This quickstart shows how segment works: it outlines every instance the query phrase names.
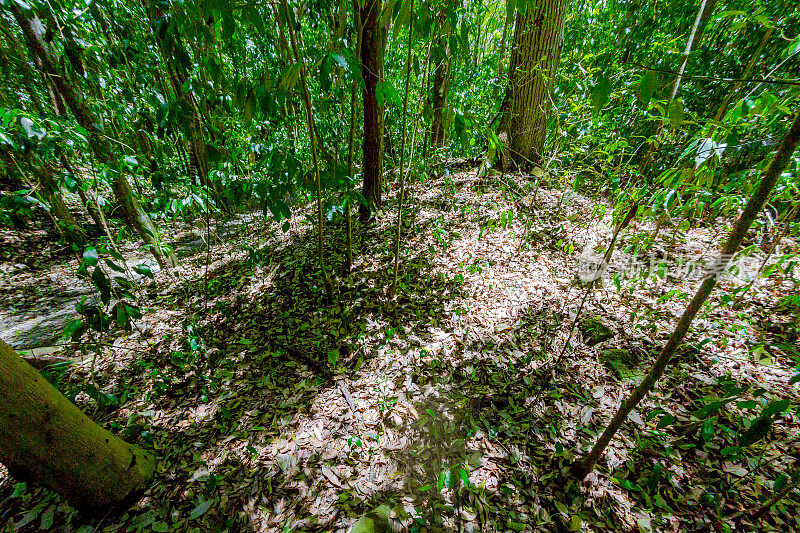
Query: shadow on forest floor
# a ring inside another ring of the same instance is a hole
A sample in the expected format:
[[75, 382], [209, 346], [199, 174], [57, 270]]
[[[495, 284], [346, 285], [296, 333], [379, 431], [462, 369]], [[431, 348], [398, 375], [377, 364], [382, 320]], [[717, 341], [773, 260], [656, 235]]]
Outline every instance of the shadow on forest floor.
[[[162, 462], [153, 485], [133, 508], [101, 519], [82, 517], [47, 490], [30, 487], [11, 498], [14, 486], [7, 476], [0, 483], [0, 521], [19, 523], [33, 516], [22, 529], [34, 530], [49, 512], [55, 526], [93, 526], [95, 530], [246, 531], [344, 531], [361, 515], [383, 504], [390, 506], [394, 529], [426, 526], [429, 531], [566, 530], [582, 524], [612, 530], [636, 530], [644, 517], [677, 530], [695, 520], [675, 517], [670, 510], [690, 504], [700, 512], [714, 512], [715, 502], [696, 499], [696, 488], [717, 493], [731, 481], [723, 477], [697, 479], [698, 467], [711, 452], [701, 449], [696, 424], [657, 434], [643, 419], [607, 450], [604, 467], [583, 484], [565, 476], [569, 463], [592, 442], [630, 385], [600, 361], [603, 349], [637, 346], [645, 366], [660, 338], [654, 325], [649, 344], [619, 327], [608, 340], [591, 347], [577, 331], [565, 358], [555, 364], [581, 290], [572, 280], [573, 257], [563, 249], [584, 247], [593, 230], [564, 221], [585, 219], [594, 203], [582, 196], [543, 188], [512, 194], [468, 172], [441, 178], [412, 194], [413, 230], [405, 230], [398, 296], [389, 299], [394, 213], [354, 232], [357, 261], [349, 275], [343, 270], [344, 231], [341, 219], [326, 224], [326, 257], [335, 282], [335, 303], [326, 303], [317, 261], [317, 233], [298, 215], [284, 234], [271, 223], [245, 231], [243, 242], [229, 243], [184, 259], [177, 281], [152, 294], [138, 332], [101, 354], [97, 379], [121, 404], [94, 416], [127, 439], [152, 448]], [[691, 387], [710, 397], [719, 387], [705, 384], [690, 361], [681, 359], [647, 409], [670, 406]], [[637, 300], [599, 289], [585, 310], [611, 326], [621, 318], [605, 311], [606, 298], [628, 313]], [[89, 386], [86, 369], [79, 368], [66, 378], [65, 389], [89, 412], [94, 406], [78, 393]], [[660, 498], [657, 506], [645, 498], [642, 486]]]

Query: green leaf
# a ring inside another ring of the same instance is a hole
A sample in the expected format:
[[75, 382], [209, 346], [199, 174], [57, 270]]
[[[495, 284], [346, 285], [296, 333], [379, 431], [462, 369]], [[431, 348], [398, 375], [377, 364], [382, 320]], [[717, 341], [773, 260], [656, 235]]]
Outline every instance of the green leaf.
[[668, 113], [669, 120], [672, 126], [677, 127], [682, 126], [684, 119], [684, 110], [681, 99], [674, 99], [671, 103], [669, 108]]
[[14, 489], [11, 494], [9, 498], [12, 499], [17, 498], [23, 494], [27, 488], [27, 482], [19, 482], [14, 485]]
[[751, 445], [765, 437], [769, 432], [772, 426], [773, 420], [770, 418], [759, 417], [753, 422], [745, 433], [741, 435], [739, 444], [743, 447]]
[[298, 63], [293, 63], [286, 68], [283, 72], [281, 78], [281, 84], [284, 90], [288, 91], [292, 89], [298, 80], [301, 72], [302, 65]]
[[76, 319], [69, 322], [65, 327], [63, 331], [63, 337], [67, 339], [73, 340], [78, 340], [83, 333], [84, 329], [83, 321], [80, 319]]
[[141, 309], [137, 306], [133, 306], [128, 304], [124, 304], [125, 310], [127, 315], [134, 319], [138, 319], [142, 317]]
[[663, 429], [667, 427], [673, 423], [675, 419], [673, 415], [669, 414], [664, 414], [666, 415], [662, 416], [657, 425], [657, 429]]
[[720, 454], [724, 457], [738, 456], [742, 452], [742, 448], [738, 446], [729, 446], [721, 449]]
[[55, 508], [53, 505], [50, 505], [41, 516], [41, 522], [39, 530], [51, 530], [53, 525]]
[[[104, 262], [113, 270], [117, 271], [118, 272], [124, 272], [125, 269], [114, 262], [108, 258], [104, 258]], [[86, 257], [84, 253], [84, 258]]]
[[94, 247], [87, 247], [83, 254], [83, 258], [89, 266], [93, 266], [93, 267], [97, 265], [99, 259], [99, 255], [97, 251]]
[[464, 486], [468, 488], [471, 486], [467, 471], [463, 468], [459, 468], [458, 472]]
[[704, 442], [708, 442], [712, 440], [715, 434], [714, 420], [713, 418], [704, 421], [702, 425], [701, 432], [701, 436]]
[[198, 518], [207, 512], [211, 507], [214, 503], [214, 499], [201, 501], [192, 511], [189, 516], [189, 520], [194, 520]]
[[108, 303], [111, 297], [111, 285], [110, 281], [103, 270], [99, 267], [96, 267], [91, 276], [93, 282], [101, 294], [101, 299], [104, 304]]
[[154, 279], [154, 275], [152, 271], [148, 265], [144, 264], [139, 264], [141, 265], [134, 266], [133, 269], [135, 272], [150, 278], [150, 279]]
[[578, 515], [573, 515], [570, 522], [569, 531], [580, 531], [582, 527], [582, 520], [580, 516]]
[[643, 106], [647, 107], [655, 91], [658, 82], [656, 73], [650, 69], [644, 72], [641, 78], [637, 94], [637, 99]]
[[603, 76], [596, 83], [591, 96], [591, 102], [595, 113], [599, 112], [602, 107], [607, 102], [612, 90], [611, 83], [607, 77]]
[[791, 401], [787, 399], [784, 400], [774, 401], [769, 404], [762, 410], [761, 417], [763, 418], [770, 417], [781, 414], [789, 408]]
[[331, 72], [333, 68], [333, 59], [330, 54], [325, 55], [320, 63], [319, 72], [319, 80], [322, 90], [326, 93], [330, 92], [333, 79], [332, 73]]
[[333, 349], [328, 351], [327, 357], [330, 367], [335, 369], [340, 357], [340, 353], [338, 349]]
[[129, 322], [129, 319], [125, 311], [124, 306], [117, 303], [112, 310], [112, 315], [114, 315], [118, 326], [123, 329], [125, 329]]

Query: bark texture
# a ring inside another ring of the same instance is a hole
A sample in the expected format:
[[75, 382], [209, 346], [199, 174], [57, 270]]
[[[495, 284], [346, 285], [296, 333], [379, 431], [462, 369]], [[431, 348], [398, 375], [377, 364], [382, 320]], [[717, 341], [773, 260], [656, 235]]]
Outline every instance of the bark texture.
[[16, 478], [35, 481], [46, 485], [80, 506], [91, 508], [106, 508], [127, 499], [146, 487], [155, 470], [155, 461], [151, 455], [138, 447], [127, 443], [93, 422], [27, 363], [22, 360], [7, 344], [0, 340], [0, 460]]
[[363, 151], [363, 195], [368, 205], [359, 206], [359, 215], [362, 222], [368, 221], [373, 210], [382, 204], [381, 185], [383, 129], [384, 122], [383, 107], [378, 102], [378, 88], [382, 71], [382, 51], [383, 37], [380, 26], [380, 17], [382, 9], [382, 0], [356, 0], [355, 6], [362, 25], [361, 51], [361, 65], [365, 86], [363, 93], [363, 116], [364, 128]]
[[566, 8], [566, 0], [542, 0], [524, 13], [517, 11], [513, 42], [510, 54], [509, 76], [499, 131], [507, 134], [510, 159], [518, 166], [541, 162], [543, 148], [546, 135], [547, 115], [551, 105], [554, 80], [561, 55]]
[[437, 18], [436, 41], [431, 53], [434, 64], [431, 92], [431, 107], [433, 115], [433, 119], [431, 124], [430, 141], [433, 146], [442, 147], [446, 142], [448, 96], [451, 84], [452, 56], [450, 48], [450, 39], [453, 29], [447, 11], [454, 8], [445, 4]]

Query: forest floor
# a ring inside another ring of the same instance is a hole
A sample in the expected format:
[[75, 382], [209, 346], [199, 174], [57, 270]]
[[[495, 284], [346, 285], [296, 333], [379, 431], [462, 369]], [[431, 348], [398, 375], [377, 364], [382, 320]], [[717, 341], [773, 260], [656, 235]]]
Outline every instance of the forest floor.
[[[48, 490], [15, 482], [0, 465], [0, 528], [7, 532], [59, 528], [66, 531], [344, 531], [366, 513], [387, 511], [395, 531], [670, 531], [744, 529], [783, 531], [800, 528], [797, 495], [780, 503], [757, 524], [735, 514], [769, 499], [776, 483], [799, 459], [800, 416], [791, 410], [776, 417], [766, 436], [741, 451], [736, 441], [767, 400], [798, 398], [791, 349], [798, 346], [798, 315], [797, 280], [779, 272], [757, 280], [730, 305], [719, 305], [747, 280], [726, 276], [695, 324], [666, 376], [614, 439], [596, 471], [580, 482], [568, 477], [570, 461], [586, 452], [636, 381], [646, 372], [696, 287], [700, 274], [669, 268], [647, 278], [625, 278], [636, 268], [619, 253], [604, 281], [593, 286], [569, 349], [560, 356], [587, 285], [578, 279], [578, 258], [610, 240], [610, 216], [601, 217], [602, 200], [548, 187], [548, 175], [480, 179], [472, 169], [432, 180], [412, 190], [397, 297], [387, 297], [396, 211], [392, 208], [356, 233], [356, 261], [349, 275], [343, 268], [343, 222], [328, 223], [326, 253], [333, 265], [337, 302], [326, 305], [315, 258], [316, 235], [308, 221], [295, 215], [288, 233], [259, 216], [241, 218], [220, 245], [185, 247], [179, 267], [156, 275], [134, 333], [109, 340], [95, 362], [96, 380], [115, 405], [98, 407], [91, 395], [90, 358], [48, 374], [93, 418], [124, 438], [153, 449], [160, 462], [153, 485], [131, 508], [99, 517], [84, 516]], [[19, 312], [51, 314], [77, 282], [77, 263], [63, 254], [29, 268], [8, 266], [0, 292], [6, 325]], [[683, 232], [661, 231], [658, 243], [675, 258], [711, 259], [728, 227], [721, 224]], [[623, 235], [623, 248], [654, 224], [639, 223]], [[74, 356], [74, 345], [48, 355]], [[181, 231], [186, 242], [194, 242], [188, 224]], [[755, 256], [743, 271], [761, 263]], [[798, 245], [784, 239], [785, 250]]]

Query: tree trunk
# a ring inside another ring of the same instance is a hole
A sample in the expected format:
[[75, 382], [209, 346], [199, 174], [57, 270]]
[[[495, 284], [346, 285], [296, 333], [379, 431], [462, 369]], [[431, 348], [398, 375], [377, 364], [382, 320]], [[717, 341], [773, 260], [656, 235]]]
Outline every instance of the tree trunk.
[[410, 1], [410, 18], [408, 32], [407, 54], [405, 67], [406, 75], [404, 89], [400, 155], [400, 167], [399, 171], [400, 187], [398, 199], [398, 211], [396, 231], [394, 251], [394, 265], [392, 281], [389, 287], [388, 292], [389, 297], [394, 297], [398, 278], [401, 234], [402, 226], [402, 216], [405, 191], [405, 168], [406, 136], [408, 113], [408, 101], [411, 72], [411, 61], [413, 45], [413, 40], [414, 0]]
[[510, 159], [518, 166], [525, 166], [529, 163], [540, 163], [546, 135], [547, 115], [551, 104], [554, 80], [560, 59], [566, 10], [566, 0], [542, 0], [525, 13], [517, 12], [513, 43], [511, 50], [508, 81], [499, 131], [507, 134]]
[[477, 0], [477, 8], [475, 24], [476, 30], [476, 36], [473, 59], [474, 67], [477, 70], [480, 61], [481, 43], [483, 20], [483, 4], [482, 0]]
[[[712, 137], [718, 125], [724, 117], [733, 98], [739, 91], [744, 84], [744, 81], [736, 81], [723, 99], [716, 111], [708, 136]], [[761, 56], [774, 31], [775, 26], [771, 26], [767, 28], [756, 49], [745, 68], [740, 75], [740, 79], [746, 79], [750, 77], [755, 67], [761, 60]], [[776, 16], [776, 21], [783, 12], [788, 2], [784, 0], [781, 5]]]
[[327, 272], [324, 259], [324, 246], [322, 194], [317, 144], [317, 138], [313, 110], [306, 74], [305, 65], [299, 53], [287, 0], [282, 0], [282, 4], [285, 14], [291, 46], [295, 60], [300, 66], [300, 79], [304, 104], [306, 109], [306, 115], [309, 134], [309, 139], [311, 148], [316, 189], [318, 237], [318, 258], [328, 303], [333, 303], [334, 298], [332, 282]]
[[4, 32], [12, 45], [14, 50], [18, 56], [23, 84], [30, 97], [36, 111], [40, 116], [44, 116], [44, 108], [40, 99], [35, 89], [33, 73], [23, 49], [19, 40], [15, 37], [11, 31]]
[[54, 66], [38, 38], [33, 31], [30, 22], [15, 4], [11, 4], [10, 10], [20, 26], [33, 55], [40, 60], [44, 73], [53, 83], [66, 105], [72, 112], [78, 124], [87, 131], [89, 145], [99, 162], [109, 166], [113, 172], [112, 189], [124, 212], [130, 226], [137, 231], [163, 269], [167, 269], [178, 264], [172, 252], [162, 253], [157, 229], [148, 215], [142, 208], [132, 191], [128, 182], [116, 167], [108, 142], [100, 133], [96, 118], [82, 97], [58, 75]]
[[[44, 108], [36, 92], [33, 80], [34, 76], [21, 43], [16, 38], [11, 32], [6, 32], [6, 36], [10, 39], [19, 58], [24, 85], [39, 115], [44, 116]], [[67, 218], [58, 217], [68, 223], [72, 219], [72, 224], [77, 226], [72, 216], [63, 204], [63, 198], [57, 188], [54, 192], [58, 197], [51, 200], [45, 197], [52, 208], [56, 203], [55, 208], [58, 212], [62, 209], [70, 216]], [[79, 186], [77, 191], [87, 211], [99, 229], [99, 218], [96, 212], [89, 204], [83, 189]], [[64, 170], [72, 174], [75, 179], [79, 179], [67, 161], [66, 157], [63, 153], [59, 156]], [[48, 186], [53, 180], [49, 178], [49, 173], [45, 170], [43, 177], [43, 194], [48, 195]], [[56, 104], [51, 90], [50, 94], [54, 112], [57, 116], [61, 115], [59, 108]], [[82, 233], [76, 236], [82, 240], [73, 240], [73, 242], [82, 242], [86, 235]], [[44, 178], [48, 179], [49, 183], [44, 183]]]
[[[715, 6], [716, 0], [701, 0], [700, 6], [687, 41], [683, 54], [680, 67], [671, 89], [664, 109], [669, 110], [673, 101], [676, 97], [682, 81], [683, 75], [691, 53], [695, 46], [699, 44], [704, 26], [705, 21], [707, 21]], [[637, 160], [646, 146], [647, 151], [641, 159], [639, 165], [644, 174], [658, 145], [657, 141], [650, 143], [646, 142], [640, 145], [635, 154]], [[657, 137], [664, 125], [664, 119], [653, 126], [650, 133], [647, 138]]]
[[[206, 152], [206, 142], [198, 110], [200, 105], [192, 93], [184, 91], [184, 85], [187, 79], [187, 75], [176, 68], [170, 68], [170, 61], [172, 54], [167, 50], [164, 42], [160, 38], [155, 26], [155, 20], [162, 19], [164, 15], [157, 3], [149, 0], [144, 0], [144, 7], [150, 20], [150, 24], [153, 36], [164, 63], [167, 67], [167, 72], [176, 100], [184, 102], [191, 114], [187, 121], [187, 136], [189, 143], [189, 149], [190, 171], [199, 178], [199, 182], [207, 188], [218, 207], [223, 207], [220, 202], [221, 198], [216, 186], [210, 179], [208, 163]], [[182, 46], [179, 39], [175, 39], [175, 46]]]
[[649, 394], [656, 382], [664, 373], [674, 353], [687, 333], [692, 321], [708, 298], [716, 284], [718, 276], [725, 272], [728, 262], [738, 250], [750, 227], [768, 199], [771, 192], [789, 161], [800, 139], [800, 112], [798, 112], [772, 161], [763, 174], [760, 183], [746, 205], [724, 244], [720, 257], [710, 268], [693, 298], [687, 307], [655, 362], [653, 367], [633, 392], [622, 404], [610, 423], [587, 456], [573, 465], [573, 473], [582, 480], [594, 467], [608, 444], [627, 418], [628, 414]]
[[368, 204], [359, 206], [360, 221], [368, 222], [373, 210], [382, 204], [381, 192], [383, 121], [383, 107], [378, 104], [377, 91], [382, 69], [382, 47], [383, 37], [380, 26], [380, 16], [382, 8], [382, 0], [356, 0], [355, 5], [362, 23], [361, 65], [365, 86], [363, 93], [363, 114], [364, 128], [363, 151], [363, 195]]
[[444, 146], [446, 138], [446, 117], [448, 96], [451, 82], [452, 59], [450, 47], [450, 40], [453, 30], [448, 13], [455, 6], [445, 4], [437, 19], [436, 38], [438, 42], [432, 50], [432, 58], [435, 65], [432, 82], [431, 107], [433, 115], [431, 126], [430, 141], [433, 146], [440, 147]]
[[[498, 70], [497, 81], [494, 85], [492, 95], [492, 99], [495, 100], [499, 94], [500, 82], [503, 78], [503, 73], [505, 65], [505, 61], [508, 31], [511, 20], [508, 8], [506, 7], [506, 15], [503, 26], [503, 31], [500, 46], [498, 65]], [[509, 0], [506, 0], [506, 6], [507, 6]]]
[[76, 221], [74, 217], [64, 202], [59, 184], [52, 176], [52, 170], [45, 161], [40, 169], [40, 182], [42, 189], [42, 195], [48, 203], [50, 207], [51, 213], [57, 222], [58, 230], [71, 242], [82, 246], [86, 240], [86, 234]]
[[6, 343], [0, 340], [0, 460], [15, 478], [32, 480], [46, 485], [77, 504], [90, 509], [105, 508], [126, 500], [145, 488], [155, 472], [155, 461], [151, 455], [138, 447], [127, 443], [93, 422], [28, 364], [23, 361]]

